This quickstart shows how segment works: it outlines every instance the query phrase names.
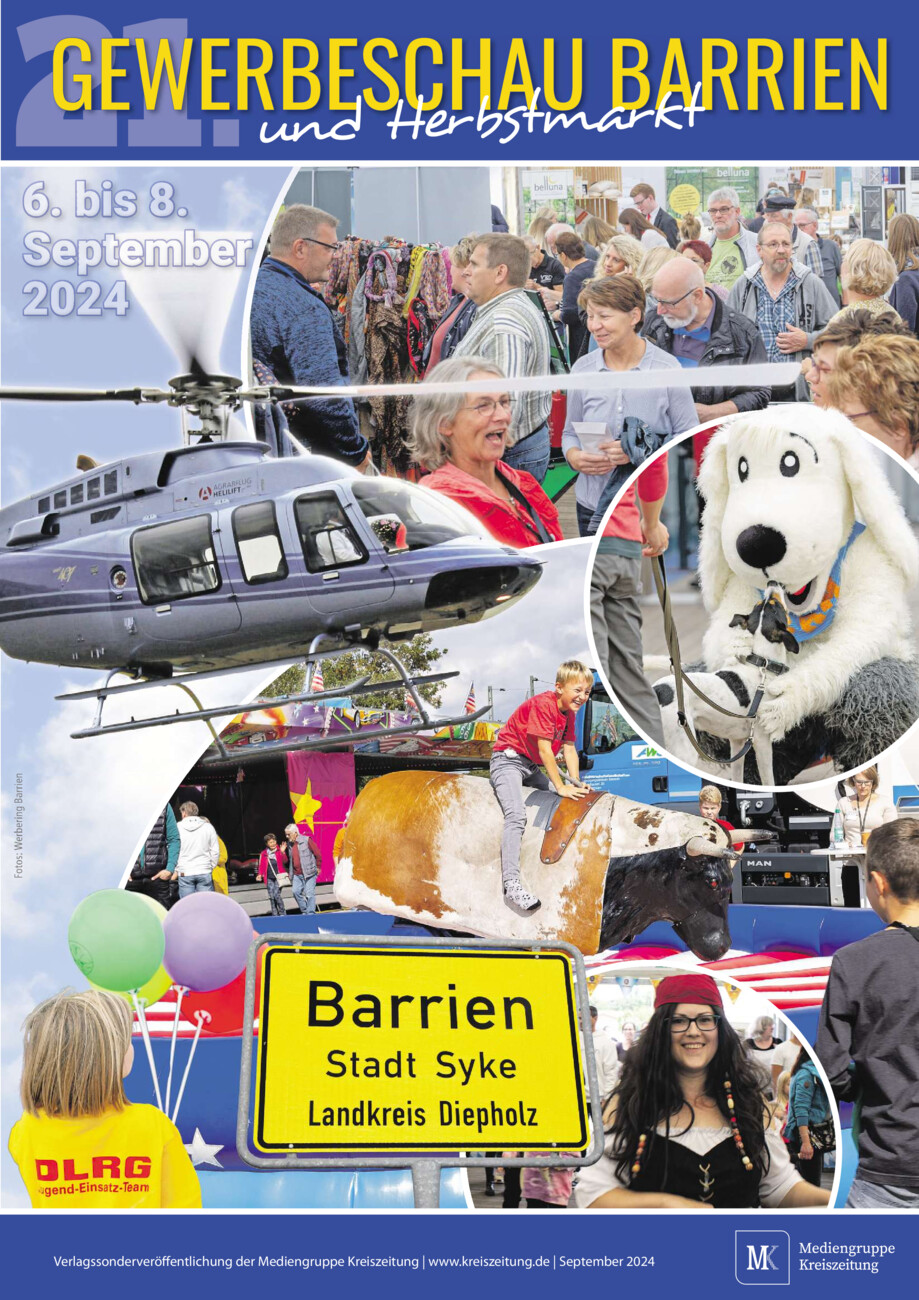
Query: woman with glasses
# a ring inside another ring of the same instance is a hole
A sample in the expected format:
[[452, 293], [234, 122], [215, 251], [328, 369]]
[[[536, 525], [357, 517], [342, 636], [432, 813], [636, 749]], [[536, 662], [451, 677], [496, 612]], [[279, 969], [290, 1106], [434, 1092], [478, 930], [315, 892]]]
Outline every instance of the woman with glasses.
[[840, 802], [846, 844], [850, 847], [863, 847], [872, 831], [882, 824], [897, 819], [896, 809], [892, 803], [880, 793], [878, 771], [875, 765], [853, 775], [846, 783], [847, 795]]
[[720, 991], [710, 976], [689, 972], [665, 978], [657, 985], [653, 1015], [641, 1036], [624, 1058], [620, 1082], [605, 1109], [607, 1141], [601, 1161], [581, 1171], [575, 1195], [580, 1208], [729, 1208], [826, 1206], [830, 1192], [806, 1183], [792, 1165], [780, 1136], [769, 1129], [770, 1115], [756, 1075], [733, 1028], [724, 1015]]
[[802, 371], [810, 388], [811, 401], [817, 406], [827, 410], [833, 405], [829, 397], [829, 379], [835, 367], [837, 357], [841, 349], [855, 347], [866, 338], [886, 334], [909, 338], [913, 337], [909, 328], [896, 312], [873, 313], [864, 309], [858, 309], [834, 319], [815, 339], [812, 357], [802, 362]]
[[429, 370], [414, 399], [410, 451], [420, 465], [431, 472], [421, 480], [422, 485], [446, 495], [473, 514], [496, 540], [506, 545], [522, 548], [563, 539], [557, 510], [532, 474], [510, 467], [502, 459], [513, 414], [513, 400], [496, 381], [493, 391], [425, 393], [425, 384], [506, 378], [498, 367], [481, 356], [469, 355], [450, 358]]

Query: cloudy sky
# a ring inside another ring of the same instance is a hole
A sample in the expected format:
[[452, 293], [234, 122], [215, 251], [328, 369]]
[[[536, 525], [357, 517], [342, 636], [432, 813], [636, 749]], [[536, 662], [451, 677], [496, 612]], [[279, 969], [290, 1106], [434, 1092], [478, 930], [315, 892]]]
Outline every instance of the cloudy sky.
[[[2, 882], [2, 1052], [0, 1080], [2, 1115], [2, 1192], [4, 1205], [27, 1204], [18, 1174], [6, 1151], [7, 1132], [19, 1114], [20, 1025], [34, 1003], [69, 984], [84, 986], [65, 942], [68, 920], [78, 901], [92, 890], [116, 885], [153, 819], [207, 740], [190, 727], [80, 742], [69, 740], [69, 733], [90, 722], [90, 706], [55, 703], [55, 694], [89, 685], [79, 672], [19, 663], [2, 658], [2, 804], [4, 863]], [[27, 230], [52, 230], [55, 238], [100, 238], [109, 228], [121, 237], [152, 231], [165, 236], [182, 229], [240, 232], [258, 245], [278, 195], [287, 187], [288, 170], [283, 168], [10, 168], [3, 170], [0, 327], [4, 384], [15, 385], [154, 387], [164, 384], [180, 368], [170, 344], [159, 334], [139, 302], [156, 312], [156, 294], [170, 284], [131, 286], [131, 309], [121, 319], [107, 313], [98, 318], [22, 316], [24, 285], [29, 278], [57, 279], [55, 268], [32, 269], [22, 263], [22, 240]], [[2, 502], [6, 504], [72, 474], [79, 452], [105, 462], [124, 454], [178, 445], [179, 416], [163, 407], [6, 405], [3, 414]], [[247, 277], [234, 269], [216, 281], [207, 270], [182, 281], [189, 307], [184, 324], [224, 372], [239, 375]], [[72, 217], [75, 180], [99, 189], [104, 178], [144, 196], [156, 181], [169, 181], [189, 217], [155, 221], [144, 213], [124, 221]], [[24, 781], [25, 862], [23, 879], [13, 879], [11, 804], [17, 772]], [[35, 180], [44, 180], [49, 197], [65, 214], [57, 220], [26, 217], [22, 192]], [[182, 707], [175, 691], [158, 689], [156, 709]], [[102, 268], [93, 274], [106, 292], [121, 272]], [[261, 674], [251, 674], [235, 686], [254, 690]], [[191, 310], [203, 301], [219, 305], [210, 315]]]

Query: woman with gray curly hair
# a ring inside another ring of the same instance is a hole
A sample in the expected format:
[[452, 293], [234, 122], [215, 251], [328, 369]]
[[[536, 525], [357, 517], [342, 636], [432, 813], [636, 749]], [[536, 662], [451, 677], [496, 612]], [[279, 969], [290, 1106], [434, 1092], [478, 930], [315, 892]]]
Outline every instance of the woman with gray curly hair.
[[[418, 388], [412, 411], [410, 449], [415, 460], [431, 473], [421, 480], [422, 485], [442, 493], [471, 512], [499, 542], [521, 548], [563, 539], [557, 510], [532, 474], [508, 466], [503, 460], [507, 431], [513, 417], [513, 398], [502, 388], [503, 372], [486, 358], [472, 355], [451, 358], [432, 368]], [[465, 384], [469, 381], [495, 379], [493, 391], [425, 392], [425, 385], [437, 382]]]

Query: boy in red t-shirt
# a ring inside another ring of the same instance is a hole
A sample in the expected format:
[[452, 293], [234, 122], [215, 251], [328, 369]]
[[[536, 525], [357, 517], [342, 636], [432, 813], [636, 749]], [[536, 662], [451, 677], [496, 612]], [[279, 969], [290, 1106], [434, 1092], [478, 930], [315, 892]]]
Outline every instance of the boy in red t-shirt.
[[[504, 900], [515, 912], [530, 913], [541, 907], [540, 900], [524, 888], [520, 879], [520, 849], [527, 821], [523, 797], [523, 785], [546, 790], [554, 788], [560, 797], [578, 799], [591, 790], [579, 780], [579, 762], [574, 740], [574, 714], [588, 699], [593, 683], [593, 672], [579, 661], [567, 661], [558, 668], [555, 688], [528, 699], [514, 711], [496, 737], [490, 768], [490, 779], [505, 817], [501, 853]], [[570, 784], [564, 782], [555, 759], [562, 752]]]
[[[707, 785], [700, 790], [699, 799], [700, 816], [716, 822], [726, 830], [730, 836], [736, 830], [731, 824], [720, 816], [722, 804], [722, 793], [715, 785]], [[744, 847], [744, 842], [738, 842], [732, 846], [742, 851]]]

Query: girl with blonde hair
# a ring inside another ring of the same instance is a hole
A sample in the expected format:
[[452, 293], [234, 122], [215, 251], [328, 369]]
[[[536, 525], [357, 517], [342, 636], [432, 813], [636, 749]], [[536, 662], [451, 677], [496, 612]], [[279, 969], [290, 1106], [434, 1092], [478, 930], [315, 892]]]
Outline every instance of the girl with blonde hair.
[[20, 1092], [24, 1113], [12, 1129], [8, 1145], [35, 1208], [201, 1208], [201, 1190], [178, 1129], [161, 1110], [151, 1105], [128, 1103], [123, 1082], [133, 1067], [132, 1013], [124, 997], [94, 989], [82, 992], [64, 991], [37, 1005], [24, 1022], [24, 1056]]

